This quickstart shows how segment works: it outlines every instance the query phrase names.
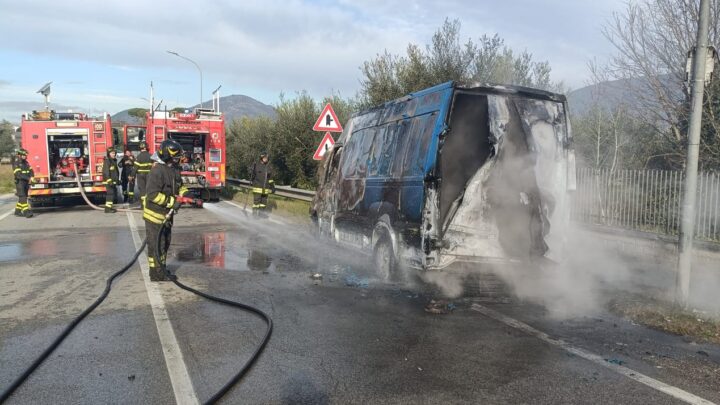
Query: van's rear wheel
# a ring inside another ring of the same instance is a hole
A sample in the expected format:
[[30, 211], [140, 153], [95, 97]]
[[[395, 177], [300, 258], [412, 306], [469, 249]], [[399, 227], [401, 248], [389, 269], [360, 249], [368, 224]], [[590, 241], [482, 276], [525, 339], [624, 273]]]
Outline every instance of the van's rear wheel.
[[374, 249], [373, 262], [379, 277], [384, 280], [389, 281], [396, 281], [397, 277], [397, 261], [390, 237], [385, 232], [379, 239]]

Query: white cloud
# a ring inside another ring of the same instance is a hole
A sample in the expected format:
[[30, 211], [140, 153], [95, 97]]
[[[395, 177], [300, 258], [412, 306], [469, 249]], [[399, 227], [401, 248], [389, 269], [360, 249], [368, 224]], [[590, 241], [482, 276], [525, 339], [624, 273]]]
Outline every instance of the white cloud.
[[[463, 25], [462, 37], [476, 37], [497, 32], [515, 49], [526, 49], [540, 60], [550, 60], [556, 80], [564, 79], [576, 87], [581, 84], [586, 73], [585, 63], [591, 56], [608, 51], [599, 33], [600, 24], [622, 1], [599, 2], [587, 0], [572, 2], [556, 0], [479, 1], [461, 0], [432, 1], [408, 0], [401, 4], [384, 0], [338, 0], [334, 2], [304, 0], [219, 0], [214, 2], [118, 0], [90, 4], [81, 0], [49, 1], [29, 1], [0, 0], [3, 17], [0, 35], [11, 40], [3, 42], [3, 49], [58, 58], [117, 71], [143, 81], [167, 79], [165, 86], [179, 86], [178, 77], [163, 77], [169, 72], [192, 72], [195, 68], [187, 62], [167, 54], [166, 50], [175, 50], [201, 65], [208, 89], [218, 83], [230, 84], [239, 89], [261, 89], [266, 95], [305, 89], [318, 98], [334, 90], [352, 96], [357, 89], [360, 76], [359, 65], [386, 49], [393, 53], [404, 53], [408, 42], [426, 44], [446, 17], [460, 19]], [[135, 97], [110, 100], [86, 99], [101, 102], [106, 109], [127, 102], [136, 105]], [[186, 88], [196, 83], [194, 76], [187, 76]], [[74, 96], [82, 96], [81, 88], [74, 88]], [[64, 80], [83, 80], [76, 76]], [[11, 96], [3, 90], [3, 99]]]

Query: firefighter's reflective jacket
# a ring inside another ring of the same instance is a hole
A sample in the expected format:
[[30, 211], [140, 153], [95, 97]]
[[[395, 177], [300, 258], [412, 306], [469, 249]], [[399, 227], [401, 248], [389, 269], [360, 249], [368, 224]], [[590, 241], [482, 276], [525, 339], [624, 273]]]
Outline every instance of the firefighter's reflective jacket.
[[119, 173], [118, 166], [116, 160], [109, 157], [106, 157], [103, 161], [102, 171], [103, 179], [104, 184], [109, 185], [115, 185], [119, 184]]
[[134, 162], [135, 168], [135, 174], [143, 174], [147, 175], [150, 171], [152, 167], [153, 162], [150, 153], [146, 151], [141, 151], [137, 156]]
[[18, 159], [14, 161], [13, 167], [14, 179], [16, 184], [20, 182], [29, 182], [34, 175], [33, 169], [25, 159]]
[[144, 204], [143, 215], [144, 219], [156, 224], [161, 224], [175, 203], [175, 196], [183, 196], [188, 193], [188, 189], [182, 183], [182, 179], [179, 170], [174, 167], [158, 162], [152, 168], [149, 174], [146, 187], [146, 196]]
[[122, 169], [122, 178], [127, 179], [128, 177], [135, 176], [135, 156], [123, 156], [121, 160], [119, 165]]
[[269, 194], [273, 192], [274, 186], [274, 181], [272, 178], [272, 171], [269, 163], [263, 163], [259, 161], [253, 164], [250, 168], [250, 178], [252, 186], [252, 193]]

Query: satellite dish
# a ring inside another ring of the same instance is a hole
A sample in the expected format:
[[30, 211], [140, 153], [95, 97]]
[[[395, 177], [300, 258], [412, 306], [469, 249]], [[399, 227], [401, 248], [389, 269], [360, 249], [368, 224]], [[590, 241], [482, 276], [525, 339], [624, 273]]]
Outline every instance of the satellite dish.
[[44, 96], [49, 96], [50, 92], [50, 87], [52, 83], [53, 82], [48, 82], [39, 90], [36, 92], [41, 94]]

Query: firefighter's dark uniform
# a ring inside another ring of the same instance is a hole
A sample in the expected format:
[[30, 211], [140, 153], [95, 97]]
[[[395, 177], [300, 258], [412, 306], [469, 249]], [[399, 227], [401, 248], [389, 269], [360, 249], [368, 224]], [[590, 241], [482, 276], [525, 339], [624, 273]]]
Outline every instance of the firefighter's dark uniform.
[[18, 216], [31, 217], [33, 216], [28, 201], [28, 195], [29, 185], [34, 173], [32, 168], [27, 161], [24, 156], [19, 156], [13, 163], [13, 167], [14, 179], [16, 187], [16, 194], [18, 197], [14, 214]]
[[269, 163], [263, 163], [261, 158], [258, 162], [254, 163], [250, 170], [251, 190], [253, 194], [253, 213], [259, 216], [263, 216], [267, 214], [268, 206], [268, 195], [274, 192], [274, 181], [272, 178], [272, 171]]
[[[175, 196], [183, 196], [188, 193], [188, 189], [183, 185], [179, 169], [159, 162], [153, 166], [148, 176], [146, 193], [143, 207], [143, 216], [145, 223], [150, 277], [152, 281], [160, 281], [165, 280], [165, 268], [167, 251], [171, 241], [171, 234], [172, 218], [168, 220], [168, 225], [163, 228], [162, 224], [175, 204]], [[160, 246], [157, 245], [158, 234], [160, 238]]]
[[116, 186], [119, 182], [119, 172], [117, 163], [115, 159], [110, 157], [110, 153], [107, 153], [105, 159], [104, 159], [102, 168], [103, 182], [106, 188], [106, 193], [105, 212], [107, 213], [116, 212], [113, 207], [116, 191]]
[[134, 162], [135, 168], [135, 179], [137, 186], [137, 192], [136, 196], [142, 201], [146, 193], [146, 186], [148, 174], [149, 174], [152, 167], [153, 163], [150, 153], [144, 150], [139, 153]]
[[124, 155], [120, 162], [120, 166], [122, 170], [121, 177], [121, 183], [124, 201], [127, 202], [132, 203], [134, 199], [135, 179], [135, 157], [132, 155], [128, 156]]

